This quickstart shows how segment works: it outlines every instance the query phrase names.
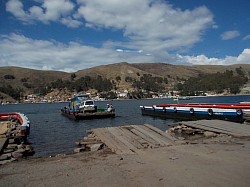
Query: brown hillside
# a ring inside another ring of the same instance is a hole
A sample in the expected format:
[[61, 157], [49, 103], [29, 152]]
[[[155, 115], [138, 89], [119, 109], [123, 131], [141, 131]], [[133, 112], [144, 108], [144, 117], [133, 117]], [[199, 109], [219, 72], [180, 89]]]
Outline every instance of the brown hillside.
[[[117, 80], [115, 79], [119, 76], [121, 79], [122, 80], [117, 83], [117, 87], [120, 88], [127, 89], [131, 88], [131, 84], [126, 82], [125, 83], [125, 78], [128, 77], [138, 80], [140, 75], [147, 74], [148, 74], [150, 73], [148, 72], [133, 66], [134, 65], [124, 62], [120, 62], [122, 63], [118, 63], [112, 64], [99, 66], [83, 70], [76, 72], [76, 76], [78, 77], [87, 76], [85, 75], [91, 76], [95, 76], [99, 75], [103, 77], [105, 77], [112, 80]], [[159, 76], [159, 75], [151, 73], [150, 74], [152, 74], [155, 76]]]
[[[65, 72], [56, 71], [52, 71], [36, 70], [26, 68], [14, 67], [0, 67], [0, 85], [3, 86], [11, 85], [14, 88], [21, 88], [25, 90], [23, 91], [31, 92], [32, 94], [32, 89], [29, 89], [23, 85], [25, 83], [32, 86], [32, 87], [36, 87], [45, 85], [55, 80], [69, 77], [69, 74]], [[14, 79], [6, 79], [5, 77], [6, 75], [10, 75], [14, 77]]]
[[[99, 75], [105, 78], [112, 79], [115, 83], [117, 88], [123, 89], [127, 89], [131, 88], [131, 83], [125, 81], [125, 77], [129, 77], [138, 81], [143, 74], [152, 74], [152, 76], [156, 76], [167, 77], [169, 81], [169, 87], [173, 86], [177, 81], [176, 77], [185, 79], [196, 76], [200, 74], [207, 74], [219, 72], [223, 72], [227, 70], [231, 70], [235, 71], [236, 68], [242, 67], [242, 70], [249, 74], [250, 70], [250, 64], [243, 64], [226, 66], [208, 65], [185, 66], [181, 65], [174, 65], [163, 63], [141, 63], [131, 64], [124, 62], [119, 63], [104, 65], [82, 70], [75, 72], [76, 78], [74, 79], [79, 79], [80, 77], [87, 76], [95, 77]], [[52, 71], [36, 70], [24, 68], [16, 67], [0, 67], [0, 87], [10, 85], [14, 88], [22, 88], [26, 94], [29, 93], [33, 93], [36, 88], [42, 87], [47, 85], [53, 81], [58, 79], [69, 80], [72, 74], [73, 73], [69, 73], [57, 71]], [[14, 79], [6, 79], [6, 75], [14, 76]], [[121, 77], [121, 81], [117, 81], [117, 77]]]
[[226, 66], [218, 65], [200, 65], [190, 66], [176, 65], [161, 63], [140, 63], [138, 64], [132, 64], [133, 67], [140, 69], [146, 72], [158, 75], [167, 77], [169, 75], [172, 77], [176, 77], [183, 78], [188, 79], [186, 78], [197, 76], [200, 74], [210, 74], [219, 72], [223, 72], [227, 70], [231, 70], [235, 71], [236, 68], [242, 67], [242, 71], [250, 72], [250, 64], [242, 64]]

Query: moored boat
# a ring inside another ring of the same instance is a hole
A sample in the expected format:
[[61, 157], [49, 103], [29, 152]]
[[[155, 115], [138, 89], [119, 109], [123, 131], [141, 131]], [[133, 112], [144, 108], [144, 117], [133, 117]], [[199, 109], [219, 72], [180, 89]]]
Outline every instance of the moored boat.
[[115, 110], [111, 104], [108, 105], [107, 108], [103, 109], [104, 108], [98, 108], [95, 104], [94, 100], [92, 100], [84, 94], [85, 95], [76, 95], [75, 97], [71, 98], [69, 104], [63, 108], [61, 110], [62, 114], [66, 116], [75, 120], [87, 119], [104, 118], [108, 118], [115, 117]]
[[8, 137], [8, 138], [12, 136], [17, 136], [25, 138], [29, 135], [30, 131], [30, 122], [27, 117], [24, 114], [16, 112], [11, 112], [7, 113], [0, 113], [1, 131], [1, 135], [4, 136]]
[[142, 114], [145, 115], [155, 116], [167, 118], [178, 119], [188, 120], [209, 119], [217, 119], [243, 123], [245, 119], [244, 116], [245, 114], [250, 112], [250, 103], [228, 104], [220, 103], [222, 104], [200, 103], [187, 103], [185, 104], [163, 104], [148, 106], [140, 106]]

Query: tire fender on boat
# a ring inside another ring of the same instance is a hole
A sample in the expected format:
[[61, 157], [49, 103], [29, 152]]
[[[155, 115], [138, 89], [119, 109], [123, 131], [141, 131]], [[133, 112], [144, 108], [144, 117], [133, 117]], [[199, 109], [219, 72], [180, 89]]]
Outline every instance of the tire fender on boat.
[[242, 116], [243, 115], [243, 111], [241, 109], [237, 109], [236, 112], [236, 113], [238, 116]]
[[192, 108], [190, 108], [190, 114], [194, 115], [192, 114], [194, 114], [194, 109]]
[[163, 107], [163, 112], [166, 113], [166, 109], [167, 108]]
[[207, 110], [209, 116], [212, 116], [213, 114], [213, 110], [211, 108]]
[[177, 108], [175, 106], [173, 109], [175, 113], [177, 112]]

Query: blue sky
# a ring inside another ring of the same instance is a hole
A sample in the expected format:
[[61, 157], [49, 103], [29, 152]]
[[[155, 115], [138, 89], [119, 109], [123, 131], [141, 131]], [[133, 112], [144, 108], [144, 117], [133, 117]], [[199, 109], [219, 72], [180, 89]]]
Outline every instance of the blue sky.
[[121, 62], [137, 63], [148, 62], [160, 62], [180, 65], [209, 65], [250, 64], [250, 0], [171, 0], [167, 1], [161, 0], [46, 0], [0, 0], [0, 66], [15, 66], [45, 70], [55, 70], [71, 72], [96, 66]]

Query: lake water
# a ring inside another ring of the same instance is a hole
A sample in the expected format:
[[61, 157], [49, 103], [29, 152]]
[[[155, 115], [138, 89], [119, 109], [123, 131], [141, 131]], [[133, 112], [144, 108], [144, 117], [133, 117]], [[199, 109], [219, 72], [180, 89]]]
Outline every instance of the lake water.
[[[75, 121], [61, 115], [60, 109], [68, 103], [52, 103], [26, 104], [4, 105], [0, 105], [0, 112], [20, 112], [25, 114], [29, 119], [31, 123], [31, 129], [29, 139], [36, 152], [34, 157], [41, 157], [59, 154], [66, 154], [73, 153], [75, 146], [75, 142], [81, 139], [86, 135], [86, 131], [94, 128], [107, 127], [112, 127], [126, 125], [133, 125], [131, 124], [139, 125], [147, 123], [159, 128], [159, 129], [164, 130], [168, 129], [168, 125], [176, 121], [172, 119], [164, 119], [148, 116], [142, 116], [139, 105], [147, 105], [165, 103], [177, 103], [171, 99], [165, 99], [153, 99], [131, 100], [100, 101], [96, 102], [97, 106], [104, 109], [108, 103], [111, 103], [116, 110], [116, 118], [99, 119]], [[180, 100], [179, 103], [186, 103], [190, 102], [195, 103], [237, 103], [243, 101], [250, 101], [250, 95], [244, 95], [240, 96], [198, 97], [191, 100]]]

